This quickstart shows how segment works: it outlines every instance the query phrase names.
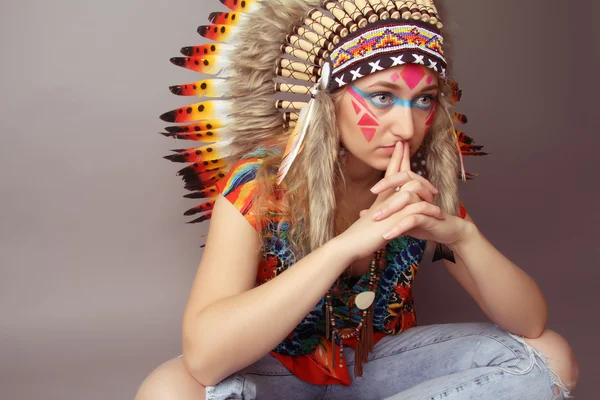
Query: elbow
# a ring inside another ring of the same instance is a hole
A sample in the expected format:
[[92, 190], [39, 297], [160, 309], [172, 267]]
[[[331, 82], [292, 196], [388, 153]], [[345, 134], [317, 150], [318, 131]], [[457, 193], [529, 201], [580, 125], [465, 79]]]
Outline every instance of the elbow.
[[197, 314], [192, 315], [192, 313], [184, 315], [182, 330], [182, 350], [184, 367], [191, 376], [203, 386], [214, 386], [218, 383], [213, 374], [214, 369], [210, 367], [210, 347], [203, 344], [205, 341], [203, 337], [204, 331], [198, 328]]
[[186, 360], [184, 354], [184, 364], [186, 369], [191, 376], [200, 384], [205, 387], [215, 386], [222, 380], [217, 378], [217, 377], [206, 364], [199, 363], [193, 360]]
[[535, 338], [539, 337], [545, 332], [548, 320], [548, 310], [547, 305], [544, 301], [544, 304], [540, 313], [536, 327], [535, 332], [533, 332], [533, 337]]
[[184, 366], [190, 375], [192, 375], [203, 387], [215, 386], [223, 379], [218, 376], [218, 369], [210, 360], [206, 353], [199, 349], [192, 350], [188, 348], [187, 351], [184, 345], [183, 358]]
[[548, 305], [546, 300], [540, 290], [540, 302], [539, 309], [537, 313], [537, 318], [532, 319], [537, 322], [532, 330], [532, 337], [539, 337], [543, 334], [546, 329], [547, 324], [549, 315]]
[[527, 331], [522, 334], [523, 337], [534, 339], [538, 338], [545, 332], [548, 320], [548, 309], [546, 301], [542, 297], [542, 301], [538, 309], [534, 313], [531, 318], [528, 319], [529, 323], [527, 327]]
[[183, 334], [183, 361], [186, 369], [202, 386], [215, 386], [228, 375], [223, 368], [227, 367], [223, 361], [220, 350], [220, 346], [208, 343], [198, 334], [192, 336]]

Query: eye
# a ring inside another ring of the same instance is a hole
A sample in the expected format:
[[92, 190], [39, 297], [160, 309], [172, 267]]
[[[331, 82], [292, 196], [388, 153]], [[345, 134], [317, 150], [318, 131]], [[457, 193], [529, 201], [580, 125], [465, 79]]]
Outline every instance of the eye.
[[381, 107], [385, 107], [390, 105], [394, 103], [394, 100], [393, 96], [389, 93], [375, 93], [370, 96], [370, 101], [376, 106]]
[[429, 109], [432, 105], [434, 101], [434, 97], [433, 95], [425, 94], [427, 95], [422, 95], [417, 98], [414, 102], [415, 106], [416, 106], [423, 109]]

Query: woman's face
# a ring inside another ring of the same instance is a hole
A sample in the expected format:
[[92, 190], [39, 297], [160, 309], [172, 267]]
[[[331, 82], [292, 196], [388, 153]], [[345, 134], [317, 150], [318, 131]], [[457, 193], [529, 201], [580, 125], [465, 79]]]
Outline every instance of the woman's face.
[[438, 86], [438, 75], [430, 69], [417, 64], [405, 64], [363, 77], [348, 85], [337, 106], [337, 121], [343, 145], [351, 154], [372, 168], [383, 171], [387, 166], [396, 142], [400, 141], [410, 146], [412, 156], [421, 145], [433, 122], [437, 102]]

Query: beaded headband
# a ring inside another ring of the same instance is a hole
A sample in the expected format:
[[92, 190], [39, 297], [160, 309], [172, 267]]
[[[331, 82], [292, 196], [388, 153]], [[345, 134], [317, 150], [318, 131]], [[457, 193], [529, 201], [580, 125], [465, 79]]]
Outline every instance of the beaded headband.
[[441, 77], [445, 77], [447, 64], [442, 51], [443, 39], [441, 34], [421, 23], [407, 21], [405, 24], [399, 24], [395, 21], [391, 22], [385, 20], [379, 21], [337, 47], [332, 53], [330, 57], [333, 69], [333, 81], [330, 90], [333, 91], [349, 83], [366, 75], [408, 63], [420, 64], [429, 68], [438, 73]]
[[[230, 156], [235, 155], [236, 141], [250, 141], [258, 134], [271, 131], [279, 123], [283, 132], [293, 128], [277, 177], [278, 184], [283, 180], [295, 157], [301, 152], [303, 139], [309, 132], [313, 99], [319, 91], [332, 92], [359, 78], [388, 68], [407, 63], [420, 64], [437, 72], [441, 77], [445, 77], [447, 65], [443, 51], [442, 22], [432, 0], [405, 1], [396, 0], [220, 0], [231, 12], [212, 12], [209, 17], [210, 24], [198, 27], [198, 34], [213, 42], [201, 45], [181, 48], [183, 56], [170, 59], [173, 64], [216, 78], [170, 87], [175, 95], [202, 97], [204, 101], [175, 109], [161, 115], [162, 121], [181, 124], [167, 127], [164, 136], [206, 143], [197, 147], [175, 150], [165, 159], [191, 164], [178, 172], [185, 182], [185, 188], [192, 192], [184, 197], [205, 199], [201, 204], [187, 211], [185, 215], [202, 214], [191, 223], [208, 220], [218, 192], [216, 186], [226, 175], [230, 168]], [[256, 88], [240, 77], [249, 73], [252, 61], [239, 58], [253, 51], [274, 54], [272, 71], [262, 72], [261, 86]], [[485, 155], [480, 146], [473, 145], [473, 140], [460, 131], [454, 131], [461, 161], [461, 176], [464, 181], [475, 175], [464, 172], [462, 155]], [[449, 101], [454, 104], [460, 100], [461, 93], [455, 81], [446, 79], [453, 91]], [[453, 113], [453, 123], [466, 123], [466, 117], [462, 114]], [[251, 107], [239, 107], [238, 103], [250, 97], [254, 100]], [[301, 98], [297, 100], [272, 99], [282, 94]], [[250, 40], [257, 49], [247, 49]], [[257, 116], [264, 122], [256, 126]], [[246, 45], [242, 45], [240, 37], [246, 38]], [[272, 35], [263, 31], [273, 29]]]

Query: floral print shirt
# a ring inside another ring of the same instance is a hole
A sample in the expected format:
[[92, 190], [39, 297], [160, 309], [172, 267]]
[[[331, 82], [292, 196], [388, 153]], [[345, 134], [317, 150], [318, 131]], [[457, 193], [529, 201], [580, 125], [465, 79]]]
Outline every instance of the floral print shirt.
[[[375, 342], [390, 334], [398, 334], [416, 325], [416, 316], [411, 288], [424, 253], [426, 241], [407, 236], [391, 240], [385, 248], [386, 265], [381, 274], [381, 278], [376, 292], [373, 321]], [[259, 227], [253, 213], [253, 194], [258, 189], [255, 180], [257, 171], [267, 153], [266, 149], [261, 149], [248, 155], [233, 165], [227, 176], [219, 185], [219, 192], [232, 203], [255, 229], [262, 231], [265, 239], [264, 250], [260, 257], [255, 286], [261, 285], [294, 265], [296, 259], [289, 243], [287, 235], [289, 225], [284, 221], [277, 234], [277, 227], [282, 214], [275, 212]], [[342, 368], [336, 362], [332, 365], [331, 356], [338, 346], [325, 339], [325, 301], [324, 296], [293, 331], [272, 350], [271, 355], [277, 358], [299, 378], [314, 384], [350, 384], [350, 380], [344, 359]], [[354, 304], [354, 299], [359, 293], [368, 290], [368, 272], [352, 285], [340, 282], [338, 294], [331, 293], [337, 328], [354, 327], [360, 322], [361, 312]], [[344, 345], [354, 347], [355, 340], [344, 341]], [[268, 199], [271, 205], [277, 205], [278, 198]], [[465, 213], [461, 207], [461, 217]]]

